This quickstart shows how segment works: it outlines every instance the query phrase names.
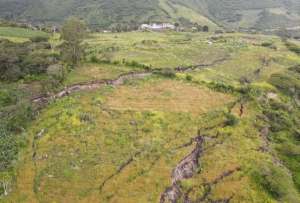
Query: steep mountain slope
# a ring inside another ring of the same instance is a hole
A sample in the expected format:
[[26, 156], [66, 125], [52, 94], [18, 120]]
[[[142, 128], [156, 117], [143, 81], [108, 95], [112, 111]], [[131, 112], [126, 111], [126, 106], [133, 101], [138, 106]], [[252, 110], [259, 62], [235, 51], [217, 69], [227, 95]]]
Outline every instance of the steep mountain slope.
[[182, 22], [187, 21], [205, 23], [213, 25], [212, 21], [224, 26], [234, 28], [240, 27], [249, 28], [253, 27], [261, 29], [270, 29], [282, 27], [294, 27], [298, 25], [300, 21], [300, 2], [296, 0], [266, 0], [262, 1], [258, 0], [167, 0], [86, 0], [82, 1], [78, 0], [68, 0], [64, 1], [54, 0], [0, 0], [0, 17], [5, 18], [23, 20], [38, 23], [42, 22], [59, 23], [68, 16], [75, 15], [83, 18], [91, 25], [99, 27], [108, 27], [113, 24], [118, 23], [140, 23], [150, 21], [177, 21]]

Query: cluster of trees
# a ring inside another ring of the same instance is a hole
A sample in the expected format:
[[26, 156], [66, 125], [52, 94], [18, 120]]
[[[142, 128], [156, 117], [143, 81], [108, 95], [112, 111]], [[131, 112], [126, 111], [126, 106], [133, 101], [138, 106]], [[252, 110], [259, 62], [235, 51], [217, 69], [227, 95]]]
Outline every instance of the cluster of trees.
[[60, 86], [64, 79], [66, 67], [75, 67], [83, 57], [84, 51], [83, 40], [86, 35], [87, 28], [83, 22], [75, 18], [71, 18], [65, 22], [61, 32], [61, 38], [63, 42], [60, 47], [60, 53], [52, 50], [52, 46], [45, 37], [33, 37], [30, 41], [23, 43], [15, 43], [4, 39], [0, 40], [0, 81], [5, 81], [0, 88], [0, 196], [4, 195], [8, 195], [11, 189], [12, 178], [13, 174], [14, 161], [17, 157], [19, 149], [22, 145], [21, 137], [17, 135], [24, 131], [28, 122], [34, 118], [36, 110], [35, 106], [31, 104], [30, 99], [26, 94], [26, 90], [18, 88], [15, 82], [21, 79], [33, 79], [38, 80], [46, 91], [53, 91], [54, 88]]
[[0, 41], [0, 79], [6, 81], [16, 81], [24, 78], [29, 75], [38, 75], [46, 72], [49, 65], [55, 61], [54, 57], [49, 55], [47, 50], [48, 50], [52, 47], [46, 42], [42, 42], [34, 43], [28, 42], [20, 44], [21, 43], [14, 43], [4, 39]]
[[111, 25], [110, 28], [111, 31], [114, 32], [125, 32], [137, 30], [139, 29], [139, 24], [138, 24], [135, 22], [130, 22], [132, 23], [119, 24], [121, 23]]
[[35, 76], [47, 73], [48, 66], [58, 63], [61, 58], [64, 63], [74, 66], [82, 59], [84, 52], [84, 48], [82, 42], [86, 34], [87, 28], [83, 22], [75, 18], [70, 18], [64, 25], [62, 29], [61, 36], [63, 42], [60, 48], [61, 50], [61, 56], [54, 54], [51, 50], [51, 45], [48, 41], [48, 38], [40, 36], [31, 38], [31, 41], [23, 43], [15, 43], [5, 39], [0, 39], [0, 80], [10, 82], [16, 81], [24, 78], [28, 76]]
[[209, 27], [206, 25], [202, 25], [204, 26], [197, 24], [199, 23], [195, 23], [194, 25], [195, 31], [202, 32], [209, 32]]

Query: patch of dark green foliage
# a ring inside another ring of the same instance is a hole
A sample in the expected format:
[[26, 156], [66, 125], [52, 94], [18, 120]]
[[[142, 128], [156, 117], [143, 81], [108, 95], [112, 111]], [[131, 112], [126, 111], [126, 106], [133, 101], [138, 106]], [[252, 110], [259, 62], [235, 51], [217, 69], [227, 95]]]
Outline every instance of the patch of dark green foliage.
[[154, 73], [161, 76], [168, 78], [174, 78], [176, 77], [176, 73], [175, 70], [174, 70], [171, 68], [163, 68], [165, 69], [158, 70], [157, 69]]
[[107, 64], [120, 65], [124, 65], [129, 67], [145, 69], [149, 70], [151, 67], [147, 65], [143, 64], [133, 60], [132, 61], [128, 61], [125, 59], [124, 59], [121, 61], [116, 60], [102, 59], [97, 58], [97, 56], [93, 55], [90, 58], [90, 62], [92, 63]]
[[12, 166], [12, 162], [17, 158], [18, 148], [16, 140], [14, 136], [7, 131], [4, 127], [0, 126], [0, 172], [8, 169]]
[[286, 41], [286, 43], [285, 44], [288, 49], [293, 52], [297, 54], [300, 54], [300, 46], [297, 45], [297, 44], [290, 42]]
[[30, 42], [20, 43], [14, 43], [7, 40], [0, 40], [0, 80], [6, 81], [10, 82], [19, 80], [24, 78], [29, 75], [38, 75], [46, 73], [47, 68], [50, 64], [55, 62], [57, 59], [52, 56], [49, 56], [47, 51], [52, 47], [46, 42], [34, 43]]

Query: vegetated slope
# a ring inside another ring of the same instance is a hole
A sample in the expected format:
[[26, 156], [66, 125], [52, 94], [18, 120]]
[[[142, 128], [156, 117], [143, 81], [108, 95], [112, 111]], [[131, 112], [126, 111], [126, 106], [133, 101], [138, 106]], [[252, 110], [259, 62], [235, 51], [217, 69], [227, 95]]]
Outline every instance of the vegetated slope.
[[[27, 143], [20, 157], [11, 193], [7, 198], [7, 202], [164, 202], [170, 200], [197, 202], [299, 202], [299, 124], [299, 72], [300, 56], [293, 52], [299, 52], [297, 44], [283, 42], [276, 37], [268, 36], [235, 34], [211, 35], [204, 33], [132, 33], [96, 34], [87, 40], [88, 44], [87, 50], [89, 63], [70, 73], [67, 81], [68, 85], [91, 81], [98, 81], [104, 78], [113, 80], [117, 75], [129, 71], [145, 71], [143, 64], [150, 60], [134, 53], [132, 49], [143, 50], [148, 53], [166, 50], [181, 58], [185, 52], [193, 52], [194, 47], [187, 51], [185, 46], [195, 45], [198, 49], [217, 50], [210, 61], [202, 57], [201, 52], [197, 52], [199, 59], [193, 55], [187, 55], [187, 61], [177, 61], [166, 68], [157, 70], [156, 66], [165, 67], [165, 62], [173, 55], [163, 55], [149, 64], [155, 74], [139, 80], [134, 78], [115, 85], [104, 85], [100, 88], [71, 94], [50, 103], [38, 116], [25, 132]], [[211, 64], [190, 72], [181, 72], [180, 67], [190, 64]], [[103, 50], [109, 50], [110, 58], [102, 60]], [[222, 63], [212, 64], [220, 56], [227, 58]], [[177, 68], [177, 74], [169, 68]], [[159, 49], [152, 44], [160, 44]]]
[[27, 29], [22, 28], [6, 27], [0, 27], [0, 39], [8, 39], [12, 41], [19, 42], [29, 41], [30, 39], [38, 37], [42, 37], [46, 38], [49, 37], [47, 33], [40, 31], [35, 31]]
[[[11, 18], [11, 16], [21, 19], [26, 19], [33, 22], [61, 22], [67, 17], [73, 15], [84, 18], [90, 25], [101, 27], [107, 27], [112, 24], [117, 23], [124, 23], [149, 21], [159, 21], [163, 20], [168, 16], [158, 7], [158, 0], [96, 0], [98, 1], [90, 0], [81, 1], [79, 0], [68, 0], [63, 2], [58, 0], [52, 1], [29, 0], [25, 3], [22, 1], [15, 1], [15, 4], [6, 9], [8, 1], [10, 6], [11, 2], [6, 0], [1, 0], [0, 6], [3, 10], [1, 13], [2, 16]], [[24, 6], [14, 6], [17, 5], [21, 4]]]
[[250, 28], [266, 29], [282, 27], [293, 27], [299, 24], [299, 13], [300, 3], [296, 0], [267, 0], [263, 1], [257, 0], [198, 0], [95, 0], [87, 0], [83, 1], [75, 0], [68, 0], [63, 2], [56, 0], [52, 1], [46, 0], [0, 0], [0, 16], [3, 18], [25, 20], [32, 22], [42, 22], [59, 23], [69, 16], [74, 15], [81, 17], [95, 27], [108, 27], [116, 23], [137, 24], [144, 22], [167, 21], [176, 22], [174, 21], [184, 22], [188, 21], [205, 23], [213, 26], [212, 21], [224, 26], [235, 28], [239, 27]]
[[300, 3], [296, 0], [289, 0], [285, 1], [281, 0], [267, 0], [263, 1], [257, 0], [248, 0], [250, 1], [242, 0], [200, 0], [196, 1], [190, 0], [173, 0], [175, 2], [190, 6], [192, 8], [196, 9], [200, 12], [207, 15], [210, 18], [218, 22], [226, 27], [231, 27], [235, 28], [239, 27], [250, 28], [262, 29], [284, 27], [292, 27], [299, 24], [299, 9]]

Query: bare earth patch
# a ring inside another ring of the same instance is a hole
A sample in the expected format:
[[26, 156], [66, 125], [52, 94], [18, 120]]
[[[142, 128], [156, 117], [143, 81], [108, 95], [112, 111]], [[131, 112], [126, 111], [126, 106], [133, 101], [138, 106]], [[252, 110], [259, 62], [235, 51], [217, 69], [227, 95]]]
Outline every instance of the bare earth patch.
[[219, 107], [233, 100], [232, 96], [221, 93], [215, 92], [206, 88], [200, 88], [194, 85], [172, 80], [164, 80], [166, 81], [155, 82], [134, 86], [123, 86], [117, 89], [113, 94], [108, 97], [107, 101], [108, 107], [123, 110], [141, 110], [179, 112], [191, 112], [194, 114], [200, 114]]

